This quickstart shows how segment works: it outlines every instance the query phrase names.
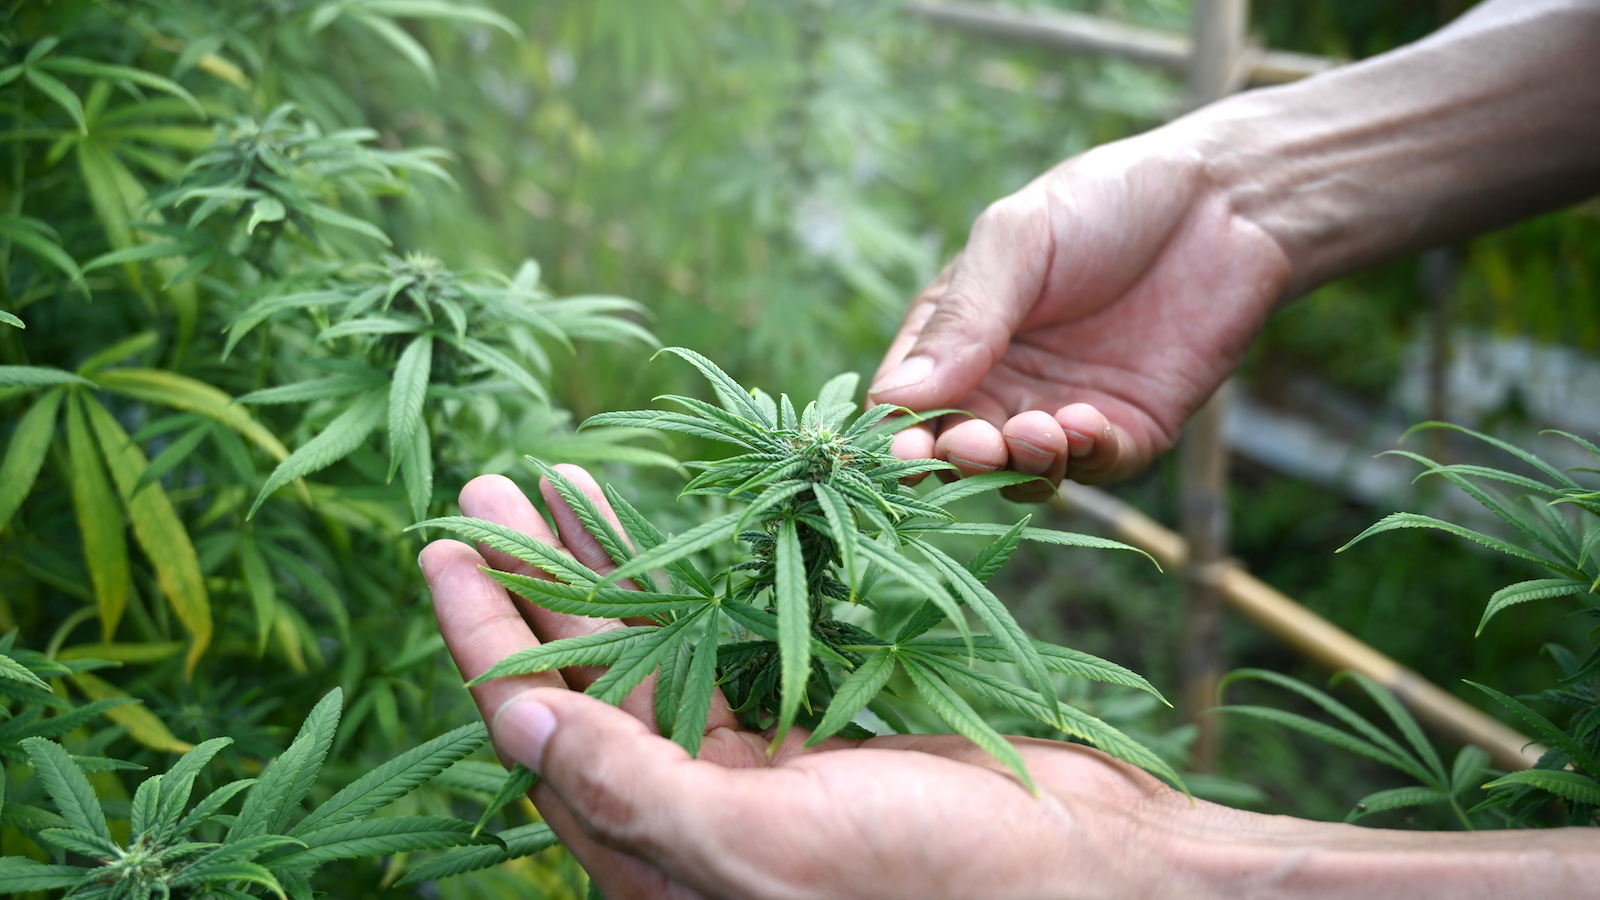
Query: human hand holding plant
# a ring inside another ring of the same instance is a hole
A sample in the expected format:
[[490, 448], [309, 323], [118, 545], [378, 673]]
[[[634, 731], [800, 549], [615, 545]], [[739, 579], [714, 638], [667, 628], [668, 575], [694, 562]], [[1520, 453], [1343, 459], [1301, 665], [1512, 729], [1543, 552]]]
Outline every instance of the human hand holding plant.
[[[991, 754], [961, 736], [895, 735], [858, 741], [833, 738], [803, 749], [808, 733], [797, 728], [769, 755], [774, 729], [743, 728], [718, 689], [713, 696], [697, 758], [656, 733], [653, 677], [636, 687], [617, 709], [579, 693], [605, 671], [589, 667], [494, 679], [471, 688], [502, 754], [542, 773], [532, 799], [609, 898], [650, 897], [1039, 897], [1070, 881], [1088, 896], [1109, 897], [1111, 884], [1155, 886], [1167, 874], [1151, 847], [1133, 852], [1121, 844], [1153, 809], [1196, 819], [1226, 810], [1203, 803], [1197, 807], [1140, 770], [1085, 746], [1013, 738], [1040, 792], [1034, 797]], [[622, 629], [625, 622], [555, 613], [511, 595], [479, 566], [533, 575], [537, 570], [505, 554], [438, 540], [421, 557], [444, 636], [463, 676], [473, 680], [509, 655], [556, 640]], [[465, 486], [461, 510], [564, 549], [579, 562], [603, 574], [615, 566], [546, 478], [540, 486], [554, 519], [552, 528], [511, 480], [486, 475]], [[615, 514], [592, 479], [576, 466], [557, 467], [613, 521]]]

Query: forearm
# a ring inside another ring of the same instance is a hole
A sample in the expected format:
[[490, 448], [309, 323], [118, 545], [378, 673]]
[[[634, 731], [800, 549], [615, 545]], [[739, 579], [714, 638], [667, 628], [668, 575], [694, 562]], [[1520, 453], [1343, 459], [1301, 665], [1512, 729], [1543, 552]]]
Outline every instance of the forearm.
[[1269, 898], [1377, 900], [1438, 897], [1459, 900], [1536, 897], [1591, 897], [1600, 895], [1600, 832], [1582, 828], [1464, 833], [1405, 832], [1259, 816], [1261, 830], [1173, 836], [1170, 842], [1175, 871], [1185, 873], [1183, 891], [1187, 897]]
[[1212, 180], [1236, 214], [1274, 238], [1294, 269], [1285, 296], [1293, 296], [1348, 272], [1580, 200], [1600, 189], [1600, 2], [1501, 1], [1488, 3], [1432, 36], [1408, 47], [1290, 86], [1244, 94], [1213, 105], [1168, 126], [1205, 161]]

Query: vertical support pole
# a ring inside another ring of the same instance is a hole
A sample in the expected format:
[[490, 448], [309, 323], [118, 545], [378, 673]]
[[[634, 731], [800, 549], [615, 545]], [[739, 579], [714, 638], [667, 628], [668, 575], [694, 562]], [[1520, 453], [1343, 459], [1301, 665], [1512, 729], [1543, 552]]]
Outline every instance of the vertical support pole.
[[[1223, 603], [1215, 577], [1228, 552], [1228, 454], [1223, 428], [1232, 382], [1224, 383], [1187, 424], [1181, 447], [1182, 490], [1181, 529], [1190, 548], [1185, 579], [1186, 620], [1180, 650], [1181, 714], [1199, 728], [1191, 756], [1191, 770], [1205, 772], [1213, 770], [1217, 753], [1217, 724], [1214, 717], [1198, 715], [1215, 704], [1216, 686], [1225, 667], [1221, 638]], [[1239, 87], [1239, 61], [1246, 47], [1248, 0], [1195, 0], [1191, 33], [1194, 48], [1189, 75], [1189, 105], [1194, 108], [1219, 99]]]

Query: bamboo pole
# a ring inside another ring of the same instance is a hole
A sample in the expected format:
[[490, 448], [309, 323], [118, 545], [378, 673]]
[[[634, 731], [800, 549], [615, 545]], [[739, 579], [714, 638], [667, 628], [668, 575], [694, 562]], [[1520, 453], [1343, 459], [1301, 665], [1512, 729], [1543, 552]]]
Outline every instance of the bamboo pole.
[[[1101, 17], [1062, 11], [1025, 11], [1001, 5], [950, 0], [926, 0], [909, 4], [909, 12], [932, 23], [1006, 39], [1024, 41], [1059, 50], [1117, 57], [1183, 74], [1190, 70], [1193, 43], [1188, 35], [1133, 26]], [[1295, 52], [1266, 50], [1246, 45], [1239, 55], [1237, 80], [1245, 85], [1258, 86], [1288, 83], [1340, 66], [1341, 60]]]
[[[1267, 631], [1329, 670], [1355, 670], [1387, 688], [1425, 725], [1453, 740], [1478, 746], [1489, 754], [1495, 766], [1509, 771], [1528, 768], [1548, 749], [1445, 691], [1248, 573], [1234, 560], [1209, 565], [1201, 575], [1212, 579], [1226, 603]], [[1087, 516], [1107, 526], [1117, 539], [1146, 551], [1166, 569], [1184, 572], [1190, 558], [1184, 538], [1106, 492], [1065, 481], [1055, 499], [1057, 507]]]

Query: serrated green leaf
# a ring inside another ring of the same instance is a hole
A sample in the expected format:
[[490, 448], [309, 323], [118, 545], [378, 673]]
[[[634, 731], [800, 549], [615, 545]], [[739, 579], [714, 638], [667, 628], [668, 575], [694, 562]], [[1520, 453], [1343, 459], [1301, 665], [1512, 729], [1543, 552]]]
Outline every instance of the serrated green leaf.
[[902, 658], [902, 666], [932, 710], [953, 729], [976, 744], [1014, 772], [1030, 792], [1038, 793], [1019, 751], [992, 728], [944, 680], [918, 661]]
[[501, 351], [483, 342], [473, 338], [468, 338], [461, 342], [461, 350], [478, 362], [527, 391], [542, 403], [549, 403], [548, 393], [542, 384], [522, 366]]
[[289, 854], [264, 860], [274, 871], [308, 868], [337, 860], [445, 848], [474, 843], [471, 823], [455, 819], [432, 816], [396, 816], [348, 822], [300, 835], [307, 847]]
[[858, 544], [860, 539], [855, 518], [844, 496], [829, 484], [819, 482], [813, 485], [813, 494], [824, 515], [828, 528], [826, 532], [833, 541], [840, 558], [840, 564], [853, 600], [861, 578]]
[[59, 80], [34, 66], [29, 66], [24, 69], [23, 74], [27, 81], [58, 106], [65, 110], [73, 120], [81, 134], [88, 134], [82, 102], [75, 93]]
[[1362, 798], [1345, 818], [1346, 823], [1354, 822], [1365, 816], [1390, 810], [1428, 805], [1448, 801], [1449, 795], [1433, 788], [1417, 786], [1402, 787], [1377, 791]]
[[1019, 545], [1031, 516], [1027, 516], [999, 538], [980, 551], [966, 565], [967, 570], [980, 582], [986, 584], [993, 576], [1009, 559]]
[[526, 534], [486, 520], [458, 516], [434, 518], [416, 524], [407, 530], [436, 527], [452, 532], [519, 559], [548, 573], [553, 577], [572, 585], [587, 586], [598, 584], [597, 575], [567, 554]]
[[194, 96], [174, 81], [144, 70], [128, 66], [109, 64], [93, 60], [74, 57], [59, 56], [40, 62], [41, 66], [48, 69], [95, 78], [129, 81], [138, 85], [167, 93], [181, 100], [198, 116], [204, 117], [205, 113]]
[[528, 674], [575, 666], [596, 666], [609, 665], [620, 659], [630, 645], [652, 634], [658, 629], [654, 626], [633, 626], [591, 634], [561, 639], [513, 653], [496, 663], [476, 678], [468, 682], [469, 687], [502, 677]]
[[[1029, 527], [1023, 530], [1021, 539], [1042, 543], [1063, 546], [1131, 551], [1144, 556], [1160, 568], [1159, 563], [1146, 552], [1136, 547], [1117, 541], [1096, 536]], [[1010, 530], [1007, 526], [995, 524], [969, 523], [949, 523], [947, 524], [921, 525], [914, 526], [914, 530], [923, 534], [951, 534], [1001, 537]]]
[[536, 823], [495, 833], [504, 843], [504, 849], [493, 845], [460, 847], [448, 850], [410, 871], [396, 885], [401, 886], [437, 880], [490, 867], [507, 861], [537, 853], [560, 842], [548, 824]]
[[508, 804], [525, 796], [539, 780], [539, 776], [523, 764], [518, 763], [509, 771], [472, 829], [471, 835], [475, 837], [480, 833], [490, 819]]
[[1565, 572], [1566, 568], [1560, 564], [1513, 544], [1449, 522], [1432, 517], [1413, 513], [1402, 512], [1391, 514], [1368, 528], [1339, 549], [1341, 552], [1373, 535], [1402, 528], [1427, 528], [1451, 533], [1507, 555], [1537, 563], [1546, 567]]
[[633, 557], [633, 551], [600, 510], [597, 504], [574, 483], [552, 467], [535, 457], [527, 456], [527, 460], [552, 486], [574, 512], [585, 529], [597, 542], [613, 563], [621, 565]]
[[1039, 652], [1003, 603], [965, 568], [941, 551], [920, 539], [907, 537], [907, 542], [918, 549], [932, 564], [986, 625], [992, 635], [1000, 640], [1029, 681], [1040, 694], [1049, 709], [1054, 710], [1057, 705], [1055, 690]]
[[135, 495], [146, 485], [158, 482], [190, 456], [212, 432], [213, 427], [211, 423], [204, 421], [171, 442], [154, 457], [136, 482], [133, 492]]
[[[627, 533], [641, 550], [650, 550], [665, 542], [667, 538], [619, 493], [610, 484], [601, 486], [604, 493]], [[715, 595], [715, 590], [708, 579], [686, 559], [666, 565], [668, 572], [681, 581], [681, 586], [675, 586], [675, 590], [681, 590], [683, 586], [692, 587], [707, 597]]]
[[48, 230], [29, 226], [39, 221], [19, 216], [0, 214], [0, 236], [25, 249], [56, 268], [75, 282], [82, 280], [83, 273], [75, 260], [50, 235], [54, 233]]
[[897, 578], [937, 607], [957, 628], [970, 646], [972, 632], [956, 601], [943, 584], [897, 553], [873, 541], [863, 540], [857, 544], [862, 556]]
[[1581, 744], [1565, 731], [1537, 712], [1518, 700], [1488, 686], [1464, 679], [1466, 683], [1487, 694], [1526, 723], [1553, 746], [1570, 755], [1575, 763], [1593, 773], [1600, 773], [1600, 766], [1593, 755]]
[[300, 835], [357, 819], [407, 794], [448, 767], [485, 744], [489, 739], [483, 723], [472, 723], [435, 738], [374, 768], [320, 805], [291, 829], [288, 834]]
[[[231, 738], [221, 737], [202, 742], [187, 753], [165, 774], [160, 777], [159, 788], [149, 830], [153, 832], [154, 842], [157, 846], [164, 845], [179, 834], [178, 829], [188, 803], [195, 781], [216, 754], [234, 742]], [[135, 828], [135, 834], [141, 829]]]
[[75, 887], [96, 870], [89, 868], [65, 865], [46, 865], [21, 856], [0, 856], [0, 894], [18, 894]]
[[999, 471], [964, 477], [954, 482], [938, 487], [922, 497], [922, 502], [932, 506], [941, 507], [957, 500], [989, 491], [1034, 481], [1044, 481], [1040, 476], [1008, 471]]
[[327, 467], [347, 456], [358, 448], [382, 420], [385, 404], [384, 393], [373, 391], [357, 399], [319, 434], [291, 454], [271, 473], [252, 505], [248, 515], [253, 516], [269, 495], [290, 482]]
[[614, 665], [584, 692], [614, 706], [619, 704], [643, 679], [656, 670], [668, 653], [675, 648], [675, 641], [687, 639], [691, 627], [705, 616], [707, 609], [700, 609], [657, 629], [655, 633], [632, 643]]
[[1528, 769], [1511, 773], [1489, 782], [1482, 787], [1489, 791], [1524, 785], [1541, 789], [1570, 801], [1590, 805], [1600, 805], [1600, 784], [1593, 779], [1579, 773], [1562, 770]]
[[895, 656], [889, 647], [872, 652], [839, 686], [821, 720], [806, 743], [809, 748], [832, 736], [851, 722], [858, 713], [877, 697], [892, 675], [895, 667]]
[[333, 740], [340, 716], [343, 694], [336, 686], [322, 698], [307, 717], [295, 739], [284, 753], [269, 765], [248, 797], [227, 836], [225, 843], [236, 843], [247, 838], [282, 832], [287, 826], [298, 805], [314, 782]]
[[810, 655], [811, 621], [812, 617], [807, 574], [799, 543], [797, 527], [793, 519], [785, 519], [779, 526], [775, 550], [775, 575], [773, 594], [778, 620], [778, 638], [781, 666], [781, 701], [777, 730], [769, 746], [776, 749], [791, 726], [804, 698], [811, 670]]
[[751, 422], [764, 424], [768, 428], [775, 428], [777, 423], [768, 418], [753, 402], [750, 393], [713, 362], [697, 352], [681, 347], [667, 347], [657, 352], [656, 356], [666, 353], [678, 356], [693, 365], [712, 385], [714, 391], [725, 410]]
[[193, 808], [180, 822], [174, 830], [174, 834], [187, 835], [194, 829], [214, 816], [237, 794], [256, 785], [258, 780], [252, 778], [231, 782], [216, 789]]
[[299, 403], [347, 396], [384, 386], [384, 378], [374, 370], [371, 376], [357, 375], [336, 375], [252, 392], [239, 396], [235, 402], [242, 404], [272, 404]]
[[402, 448], [409, 448], [416, 430], [425, 427], [422, 420], [424, 400], [432, 371], [433, 336], [425, 333], [412, 340], [400, 355], [393, 370], [388, 403], [388, 424], [391, 453], [390, 478], [398, 466]]
[[1216, 708], [1218, 712], [1240, 714], [1292, 728], [1314, 738], [1382, 763], [1417, 777], [1420, 766], [1415, 766], [1370, 742], [1316, 720], [1274, 708], [1248, 705], [1230, 705]]
[[1441, 760], [1431, 742], [1425, 737], [1416, 721], [1391, 692], [1359, 672], [1345, 671], [1335, 676], [1335, 680], [1347, 677], [1357, 683], [1363, 690], [1386, 714], [1416, 752], [1416, 756], [1437, 778], [1436, 784], [1441, 786], [1449, 782]]
[[1492, 617], [1508, 607], [1528, 601], [1590, 593], [1589, 583], [1565, 578], [1553, 579], [1535, 579], [1506, 586], [1493, 594], [1476, 629], [1475, 636], [1480, 635]]
[[716, 685], [716, 674], [718, 654], [717, 631], [717, 617], [713, 614], [709, 618], [700, 642], [694, 649], [692, 661], [686, 676], [673, 719], [672, 739], [681, 746], [693, 757], [697, 757], [702, 743]]
[[40, 737], [27, 737], [20, 742], [33, 764], [36, 772], [61, 815], [73, 829], [85, 832], [107, 842], [112, 840], [101, 805], [86, 777], [60, 745]]
[[72, 852], [105, 862], [111, 861], [119, 857], [119, 849], [111, 840], [73, 829], [44, 829], [37, 833], [36, 837], [59, 849]]
[[639, 554], [604, 577], [605, 583], [613, 583], [628, 578], [645, 575], [653, 569], [687, 557], [708, 547], [728, 540], [734, 536], [741, 512], [732, 512], [695, 527], [649, 550]]

